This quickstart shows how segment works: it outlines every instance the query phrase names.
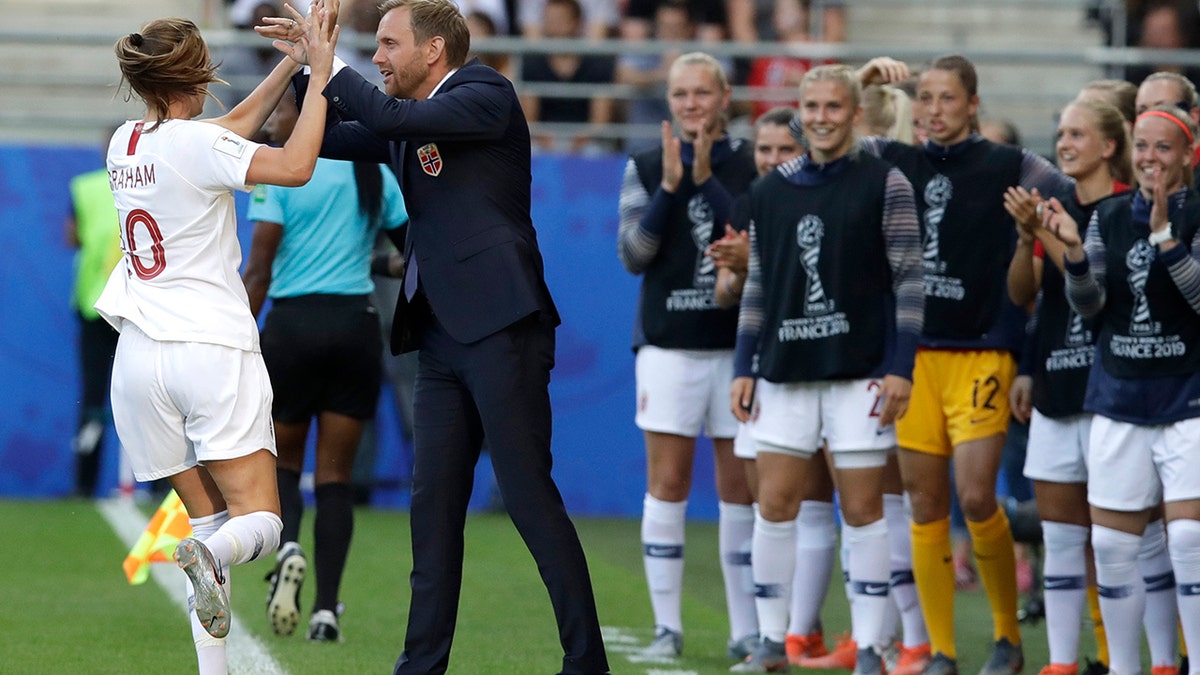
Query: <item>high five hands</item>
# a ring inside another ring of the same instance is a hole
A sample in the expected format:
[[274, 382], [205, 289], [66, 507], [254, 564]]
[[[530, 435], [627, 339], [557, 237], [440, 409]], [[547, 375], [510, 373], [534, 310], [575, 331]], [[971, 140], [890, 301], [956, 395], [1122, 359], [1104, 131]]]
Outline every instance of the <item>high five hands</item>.
[[336, 42], [337, 20], [340, 9], [340, 0], [316, 0], [310, 4], [307, 16], [301, 14], [289, 4], [283, 4], [290, 17], [268, 17], [264, 19], [265, 25], [253, 27], [258, 34], [273, 40], [272, 44], [275, 48], [301, 65], [310, 65], [309, 45], [315, 36], [313, 29], [322, 30], [321, 39], [326, 42]]

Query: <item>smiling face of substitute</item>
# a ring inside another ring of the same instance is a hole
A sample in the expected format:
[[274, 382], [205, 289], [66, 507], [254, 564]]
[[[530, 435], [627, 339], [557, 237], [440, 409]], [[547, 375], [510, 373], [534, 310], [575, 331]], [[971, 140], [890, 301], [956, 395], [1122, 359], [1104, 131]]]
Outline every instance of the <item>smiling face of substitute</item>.
[[1184, 183], [1184, 172], [1190, 170], [1191, 145], [1182, 127], [1183, 121], [1177, 122], [1158, 115], [1144, 115], [1135, 122], [1133, 133], [1133, 158], [1134, 176], [1144, 196], [1151, 197], [1155, 187], [1161, 183], [1168, 194], [1180, 188]]
[[826, 163], [839, 158], [849, 151], [855, 141], [853, 132], [862, 112], [861, 106], [856, 105], [851, 94], [843, 83], [835, 80], [805, 81], [802, 86], [800, 98], [801, 121], [813, 160], [820, 163]]
[[795, 158], [800, 155], [801, 151], [800, 145], [793, 136], [787, 126], [775, 124], [764, 124], [758, 130], [755, 137], [754, 152], [755, 163], [759, 175], [765, 175], [783, 163]]
[[416, 98], [430, 73], [430, 66], [426, 59], [428, 42], [417, 44], [411, 22], [411, 10], [403, 7], [390, 10], [381, 19], [376, 33], [377, 49], [372, 60], [384, 78], [384, 89], [387, 94], [399, 98]]
[[1055, 147], [1059, 165], [1064, 174], [1076, 179], [1080, 180], [1092, 175], [1106, 165], [1116, 149], [1116, 143], [1104, 137], [1095, 115], [1081, 106], [1068, 105], [1061, 114]]
[[711, 64], [700, 62], [674, 63], [669, 74], [667, 97], [670, 110], [680, 137], [686, 141], [693, 141], [702, 129], [715, 137], [724, 129], [724, 113], [731, 99], [731, 92], [714, 71]]
[[978, 110], [979, 96], [969, 94], [960, 77], [956, 72], [940, 69], [930, 69], [920, 76], [918, 87], [919, 110], [929, 139], [938, 145], [949, 146], [966, 140], [970, 134], [972, 121]]

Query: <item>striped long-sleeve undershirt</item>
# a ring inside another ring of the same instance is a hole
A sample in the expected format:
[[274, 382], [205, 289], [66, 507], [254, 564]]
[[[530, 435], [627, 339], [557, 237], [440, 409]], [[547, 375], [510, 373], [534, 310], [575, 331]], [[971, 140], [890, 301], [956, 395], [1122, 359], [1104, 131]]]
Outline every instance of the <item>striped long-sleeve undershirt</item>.
[[[618, 258], [627, 271], [635, 275], [644, 273], [658, 254], [663, 232], [667, 226], [672, 204], [677, 196], [664, 190], [661, 186], [657, 187], [652, 196], [645, 188], [634, 160], [629, 159], [625, 168], [619, 201], [619, 226], [617, 240]], [[697, 188], [709, 203], [714, 215], [714, 228], [722, 233], [732, 211], [733, 197], [714, 175]], [[690, 170], [690, 165], [685, 165], [685, 170]]]
[[[913, 364], [924, 320], [924, 289], [920, 234], [912, 186], [898, 169], [893, 168], [888, 171], [882, 218], [882, 230], [885, 248], [893, 279], [892, 285], [895, 298], [897, 339], [888, 358], [887, 372], [911, 380]], [[750, 224], [750, 256], [747, 279], [740, 304], [735, 372], [737, 376], [753, 376], [756, 369], [755, 357], [762, 329], [764, 297], [755, 223]]]

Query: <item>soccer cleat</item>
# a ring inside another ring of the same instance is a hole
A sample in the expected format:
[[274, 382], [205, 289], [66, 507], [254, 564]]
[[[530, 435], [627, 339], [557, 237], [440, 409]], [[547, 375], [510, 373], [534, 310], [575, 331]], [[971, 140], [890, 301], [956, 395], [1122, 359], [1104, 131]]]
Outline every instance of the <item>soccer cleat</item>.
[[821, 669], [837, 669], [852, 670], [856, 667], [857, 645], [848, 633], [838, 637], [834, 649], [823, 656], [801, 658], [799, 665], [804, 668]]
[[1085, 665], [1081, 671], [1081, 675], [1106, 675], [1109, 673], [1109, 669], [1107, 665], [1097, 660], [1093, 660], [1085, 657]]
[[885, 671], [882, 658], [880, 654], [870, 647], [865, 647], [862, 649], [858, 650], [853, 675], [884, 675]]
[[1180, 671], [1179, 668], [1173, 665], [1167, 665], [1163, 666], [1153, 666], [1151, 669], [1151, 675], [1179, 675]]
[[1078, 668], [1076, 663], [1066, 664], [1061, 664], [1051, 663], [1040, 670], [1038, 675], [1077, 675]]
[[329, 610], [318, 610], [311, 616], [306, 640], [314, 642], [342, 642], [339, 624], [338, 615]]
[[807, 635], [787, 634], [785, 640], [785, 650], [791, 665], [800, 665], [803, 658], [824, 656], [828, 653], [821, 630]]
[[957, 665], [956, 660], [949, 657], [944, 654], [939, 652], [933, 656], [929, 663], [922, 672], [922, 675], [958, 675]]
[[682, 654], [683, 644], [683, 637], [681, 632], [674, 631], [664, 626], [657, 626], [655, 636], [651, 643], [640, 652], [641, 656], [658, 658], [671, 657], [678, 657]]
[[306, 575], [307, 563], [301, 548], [297, 542], [287, 542], [281, 548], [276, 556], [276, 565], [266, 578], [270, 584], [267, 602], [267, 613], [273, 632], [279, 636], [288, 636], [294, 632], [300, 620], [300, 591]]
[[751, 654], [757, 646], [760, 640], [757, 633], [744, 636], [739, 639], [730, 639], [727, 645], [727, 654], [730, 659], [736, 661], [742, 661]]
[[980, 675], [1015, 675], [1023, 669], [1024, 663], [1023, 650], [1019, 644], [1015, 645], [1006, 638], [1002, 638], [994, 644], [991, 656], [980, 671]]
[[228, 598], [223, 587], [225, 580], [214, 558], [208, 548], [200, 541], [194, 538], [189, 537], [181, 540], [176, 548], [174, 556], [179, 566], [190, 578], [194, 592], [191, 602], [199, 622], [213, 638], [224, 638], [229, 633], [231, 612]]
[[929, 642], [910, 648], [901, 645], [897, 662], [893, 668], [889, 669], [889, 675], [920, 675], [932, 659]]
[[743, 662], [736, 664], [730, 668], [730, 672], [745, 673], [786, 673], [789, 669], [789, 663], [784, 643], [777, 642], [764, 637], [756, 647], [754, 652], [746, 658]]

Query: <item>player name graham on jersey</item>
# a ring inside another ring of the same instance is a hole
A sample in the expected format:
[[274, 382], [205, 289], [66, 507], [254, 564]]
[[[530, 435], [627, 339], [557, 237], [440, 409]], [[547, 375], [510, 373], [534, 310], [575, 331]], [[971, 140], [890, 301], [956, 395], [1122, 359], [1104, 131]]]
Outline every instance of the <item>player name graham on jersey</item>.
[[672, 291], [670, 296], [666, 300], [666, 310], [674, 312], [687, 311], [697, 311], [718, 309], [712, 290], [690, 289], [680, 289]]
[[109, 171], [110, 189], [114, 191], [123, 189], [144, 187], [156, 183], [155, 170], [155, 164], [140, 165]]
[[778, 338], [780, 343], [794, 341], [820, 339], [848, 333], [850, 332], [850, 324], [843, 312], [817, 317], [807, 317], [784, 320], [778, 329]]
[[1115, 356], [1136, 359], [1176, 358], [1186, 355], [1187, 347], [1178, 335], [1146, 337], [1129, 337], [1114, 335], [1110, 342], [1110, 349]]

